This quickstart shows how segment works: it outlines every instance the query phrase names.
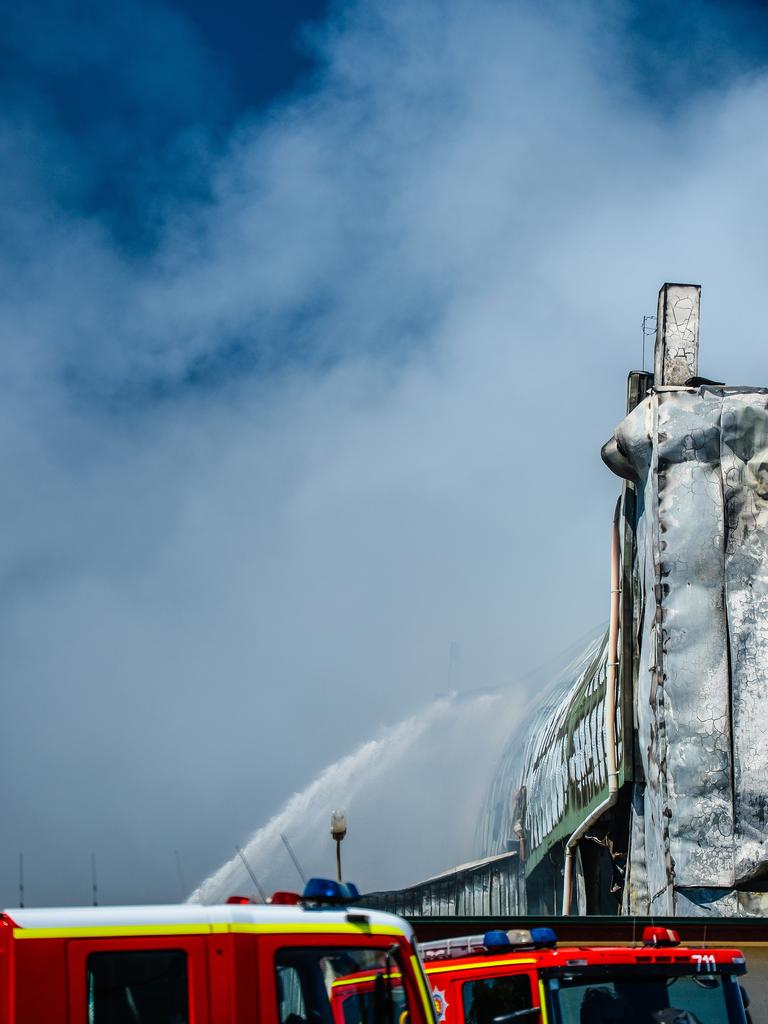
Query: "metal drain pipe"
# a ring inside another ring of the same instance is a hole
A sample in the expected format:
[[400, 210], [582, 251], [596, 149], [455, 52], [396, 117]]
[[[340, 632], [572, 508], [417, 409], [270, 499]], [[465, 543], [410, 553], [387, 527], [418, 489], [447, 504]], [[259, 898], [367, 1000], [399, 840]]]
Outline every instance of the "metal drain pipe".
[[608, 785], [608, 795], [577, 828], [567, 841], [565, 855], [562, 908], [563, 917], [570, 915], [574, 851], [579, 841], [592, 825], [611, 807], [616, 803], [618, 796], [618, 775], [616, 749], [616, 703], [618, 664], [619, 608], [620, 591], [620, 552], [619, 529], [621, 498], [618, 498], [614, 515], [611, 548], [611, 596], [608, 641], [608, 655], [604, 712], [604, 724]]

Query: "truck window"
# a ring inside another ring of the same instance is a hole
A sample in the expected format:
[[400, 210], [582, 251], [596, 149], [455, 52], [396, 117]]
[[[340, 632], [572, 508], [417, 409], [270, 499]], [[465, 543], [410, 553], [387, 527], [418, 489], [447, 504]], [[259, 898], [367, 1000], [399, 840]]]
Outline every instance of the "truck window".
[[483, 978], [465, 982], [462, 986], [462, 996], [465, 1024], [491, 1024], [495, 1017], [527, 1009], [532, 1006], [531, 987], [528, 975], [523, 974]]
[[589, 978], [561, 978], [553, 991], [559, 1003], [559, 1014], [562, 1024], [729, 1024], [729, 1013], [724, 991], [722, 976], [712, 975], [657, 974], [643, 977], [637, 971], [632, 975], [620, 975]]
[[408, 1024], [408, 992], [403, 984], [402, 962], [398, 950], [349, 947], [319, 947], [281, 949], [277, 952], [275, 961], [277, 994], [280, 1024]]
[[187, 956], [183, 950], [164, 949], [160, 950], [137, 950], [91, 953], [86, 960], [88, 1024], [188, 1024], [189, 1018], [187, 969]]

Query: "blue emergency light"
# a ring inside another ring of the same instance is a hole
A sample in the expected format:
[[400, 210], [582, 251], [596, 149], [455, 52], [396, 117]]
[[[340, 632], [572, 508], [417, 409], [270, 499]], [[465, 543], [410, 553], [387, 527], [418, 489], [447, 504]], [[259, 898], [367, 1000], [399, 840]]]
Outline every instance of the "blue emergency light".
[[499, 951], [505, 949], [526, 947], [543, 948], [554, 947], [558, 941], [555, 933], [550, 927], [536, 927], [529, 930], [521, 929], [514, 929], [509, 931], [493, 930], [486, 932], [483, 938], [483, 944], [487, 951]]
[[310, 878], [306, 884], [302, 897], [302, 902], [315, 904], [344, 905], [357, 901], [360, 897], [357, 887], [352, 883], [320, 878]]
[[531, 929], [531, 935], [533, 943], [536, 947], [543, 948], [552, 948], [556, 946], [557, 942], [557, 936], [553, 929], [549, 927], [535, 927]]

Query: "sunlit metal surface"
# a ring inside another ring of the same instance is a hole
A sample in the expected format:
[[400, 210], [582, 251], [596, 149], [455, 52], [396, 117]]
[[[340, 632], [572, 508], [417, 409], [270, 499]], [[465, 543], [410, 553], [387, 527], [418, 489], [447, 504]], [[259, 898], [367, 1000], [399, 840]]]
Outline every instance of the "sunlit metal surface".
[[616, 430], [616, 441], [640, 477], [642, 511], [638, 521], [640, 651], [635, 700], [639, 747], [645, 783], [644, 804], [636, 809], [630, 865], [644, 881], [630, 892], [633, 903], [646, 901], [652, 913], [690, 912], [715, 902], [719, 913], [737, 913], [746, 901], [730, 890], [763, 874], [766, 868], [768, 749], [768, 704], [765, 683], [768, 667], [768, 391], [706, 386], [693, 389], [661, 389], [644, 400]]

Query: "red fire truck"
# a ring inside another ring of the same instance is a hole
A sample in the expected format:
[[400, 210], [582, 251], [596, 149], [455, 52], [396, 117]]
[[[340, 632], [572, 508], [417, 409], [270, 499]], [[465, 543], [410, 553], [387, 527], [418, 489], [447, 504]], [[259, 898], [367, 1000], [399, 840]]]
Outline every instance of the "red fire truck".
[[737, 980], [746, 971], [745, 958], [738, 949], [683, 948], [676, 933], [666, 928], [651, 927], [644, 929], [642, 945], [619, 947], [557, 947], [555, 934], [550, 928], [489, 932], [484, 935], [421, 944], [419, 948], [432, 991], [438, 1024], [509, 1024], [540, 1019], [541, 1024], [745, 1024], [747, 999]]
[[[372, 979], [398, 976], [398, 1004], [387, 998], [376, 1001], [374, 1017], [359, 998], [356, 1007], [361, 1024], [434, 1024], [433, 1007], [409, 925], [395, 916], [351, 906], [357, 894], [353, 886], [313, 878], [302, 896], [276, 893], [271, 905], [255, 905], [239, 897], [220, 907], [198, 905], [61, 909], [15, 909], [0, 914], [0, 1024], [263, 1024], [333, 1024], [330, 995], [335, 980], [363, 972]], [[392, 990], [388, 980], [384, 995]]]

